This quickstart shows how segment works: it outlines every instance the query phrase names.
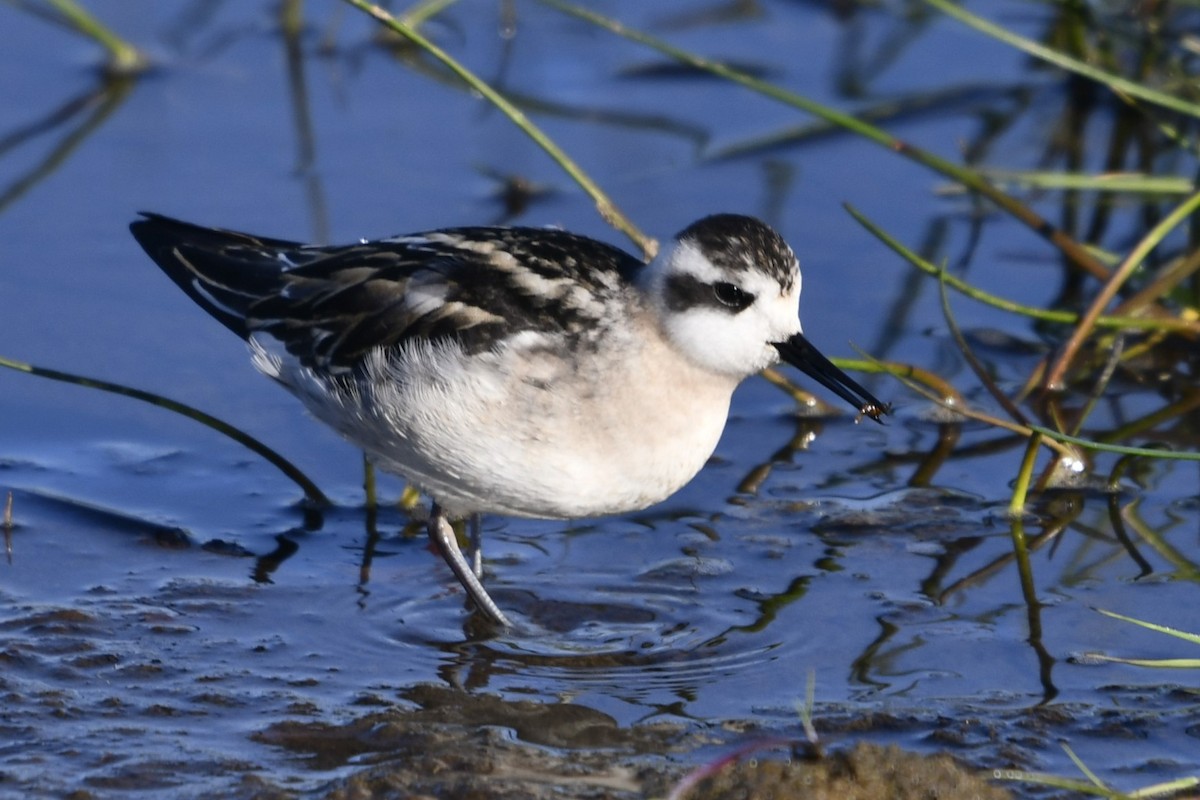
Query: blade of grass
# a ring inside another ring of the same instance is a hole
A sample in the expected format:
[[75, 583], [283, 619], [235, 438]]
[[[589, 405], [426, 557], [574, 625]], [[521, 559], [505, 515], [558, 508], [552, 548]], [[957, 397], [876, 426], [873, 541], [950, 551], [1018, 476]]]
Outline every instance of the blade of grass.
[[1000, 779], [1012, 781], [1037, 784], [1063, 790], [1104, 798], [1108, 800], [1128, 800], [1127, 796], [1118, 792], [1097, 787], [1088, 782], [1077, 779], [1067, 778], [1047, 773], [1039, 773], [1014, 770], [997, 770], [995, 776]]
[[1022, 783], [1035, 783], [1039, 786], [1046, 786], [1056, 789], [1065, 789], [1069, 792], [1075, 792], [1091, 795], [1095, 798], [1105, 798], [1109, 800], [1127, 800], [1126, 796], [1110, 789], [1101, 789], [1086, 781], [1081, 781], [1077, 778], [1052, 775], [1047, 772], [1027, 772], [1020, 770], [996, 770], [996, 777], [1006, 781], [1018, 781]]
[[1141, 239], [1107, 281], [1084, 315], [1045, 378], [1043, 385], [1048, 390], [1057, 391], [1063, 388], [1063, 378], [1085, 340], [1093, 332], [1097, 320], [1125, 282], [1141, 264], [1147, 255], [1174, 229], [1189, 218], [1200, 206], [1200, 192], [1196, 192], [1173, 210]]
[[1125, 334], [1120, 332], [1109, 338], [1109, 344], [1103, 367], [1086, 399], [1074, 415], [1074, 421], [1070, 428], [1070, 433], [1075, 436], [1082, 430], [1086, 421], [1104, 395], [1120, 363], [1125, 350]]
[[403, 24], [415, 29], [451, 5], [459, 0], [421, 0], [399, 16], [399, 21]]
[[1173, 96], [1115, 74], [1100, 69], [1039, 43], [1013, 33], [946, 0], [924, 0], [928, 4], [947, 15], [983, 33], [1042, 60], [1074, 73], [1091, 79], [1110, 88], [1116, 94], [1123, 97], [1134, 97], [1156, 105], [1194, 117], [1200, 117], [1200, 105]]
[[1152, 659], [1126, 658], [1097, 653], [1089, 653], [1087, 658], [1099, 661], [1126, 664], [1125, 665], [1159, 669], [1186, 669], [1190, 670], [1200, 668], [1200, 659], [1190, 658]]
[[564, 0], [539, 0], [544, 4], [655, 50], [680, 62], [734, 82], [770, 98], [807, 112], [925, 166], [953, 180], [982, 195], [1057, 247], [1074, 265], [1102, 281], [1108, 278], [1109, 270], [1084, 247], [1036, 213], [1022, 202], [998, 189], [979, 173], [919, 148], [849, 114], [844, 113], [715, 61], [703, 58], [669, 44], [648, 34]]
[[0, 366], [36, 376], [133, 398], [185, 416], [225, 435], [263, 458], [277, 468], [302, 489], [310, 502], [319, 506], [331, 506], [331, 502], [311, 480], [287, 460], [258, 440], [227, 423], [198, 409], [156, 394], [121, 385], [46, 368], [0, 357]]
[[649, 261], [657, 254], [658, 242], [641, 232], [619, 209], [585, 171], [581, 168], [518, 108], [493, 88], [432, 42], [376, 4], [362, 0], [343, 0], [417, 46], [439, 61], [473, 89], [494, 105], [551, 157], [595, 202], [597, 211], [604, 220], [626, 235], [642, 250], [645, 260]]
[[1097, 612], [1109, 617], [1136, 625], [1150, 630], [1168, 635], [1200, 646], [1200, 634], [1193, 634], [1177, 629], [1153, 623], [1102, 609], [1096, 608]]
[[304, 0], [284, 0], [277, 9], [281, 29], [285, 37], [292, 38], [298, 37], [303, 28], [304, 21], [302, 4]]
[[1035, 171], [1015, 171], [996, 169], [980, 168], [981, 172], [998, 184], [1009, 184], [1044, 190], [1081, 190], [1103, 192], [1147, 194], [1188, 194], [1196, 190], [1196, 184], [1191, 180], [1183, 177], [1150, 175], [1142, 173], [1111, 173], [1095, 175], [1089, 174]]
[[997, 770], [994, 777], [1006, 780], [1034, 783], [1115, 800], [1139, 800], [1146, 798], [1174, 795], [1184, 790], [1200, 785], [1200, 778], [1189, 777], [1144, 787], [1130, 792], [1123, 792], [1110, 788], [1099, 779], [1073, 751], [1065, 742], [1062, 747], [1072, 761], [1088, 779], [1086, 782], [1043, 773], [1034, 773], [1012, 770]]
[[1135, 313], [1171, 292], [1174, 288], [1200, 269], [1200, 248], [1187, 256], [1177, 260], [1136, 293], [1119, 304], [1114, 310], [1114, 314], [1121, 315]]
[[[1015, 482], [1008, 509], [1010, 516], [1017, 517], [1025, 513], [1027, 496], [1033, 469], [1036, 463], [1036, 457], [1042, 443], [1042, 435], [1035, 433], [1029, 439], [1018, 475]], [[1019, 548], [1025, 548], [1023, 539]]]
[[[1033, 435], [1035, 426], [1026, 426], [972, 409], [963, 402], [957, 392], [953, 393], [960, 399], [940, 397], [918, 385], [906, 375], [907, 365], [899, 365], [905, 369], [897, 369], [888, 363], [881, 362], [863, 353], [864, 359], [876, 369], [893, 376], [912, 391], [943, 408], [962, 417], [1003, 429], [1027, 438]], [[1064, 458], [1079, 459], [1078, 454], [1065, 443], [1046, 436], [1041, 443]]]
[[1200, 785], [1200, 778], [1191, 777], [1145, 787], [1127, 793], [1099, 787], [1084, 781], [1062, 777], [1046, 773], [1027, 772], [1015, 770], [996, 770], [995, 777], [1005, 780], [1031, 783], [1113, 800], [1135, 800], [1172, 795]]
[[1019, 515], [1010, 516], [1010, 532], [1013, 545], [1013, 555], [1017, 570], [1022, 596], [1026, 609], [1027, 634], [1026, 642], [1034, 652], [1038, 660], [1040, 679], [1044, 690], [1043, 701], [1048, 703], [1058, 693], [1051, 679], [1053, 660], [1045, 646], [1041, 616], [1042, 605], [1037, 596], [1036, 584], [1031, 563], [1029, 541], [1024, 530], [1024, 518]]
[[816, 673], [811, 667], [807, 673], [805, 697], [798, 710], [802, 725], [807, 741], [814, 747], [818, 746], [819, 738], [813, 720], [813, 709], [815, 705], [815, 695]]
[[1064, 742], [1061, 746], [1071, 760], [1076, 766], [1094, 786], [1103, 789], [1110, 790], [1081, 759], [1077, 756], [1069, 745]]
[[1172, 460], [1200, 461], [1200, 452], [1178, 452], [1159, 449], [1125, 446], [1106, 443], [1066, 434], [1035, 424], [1030, 424], [1029, 428], [1053, 440], [1091, 450]]
[[46, 0], [75, 30], [99, 43], [109, 54], [109, 61], [106, 68], [111, 75], [133, 75], [143, 71], [149, 66], [149, 61], [140, 51], [120, 38], [74, 0]]
[[[990, 306], [1034, 319], [1055, 323], [1075, 325], [1080, 321], [1080, 315], [1073, 312], [1043, 309], [1016, 303], [983, 291], [950, 274], [946, 274], [943, 279], [947, 285], [972, 299]], [[1096, 326], [1148, 330], [1163, 330], [1200, 334], [1200, 321], [1168, 318], [1099, 316], [1096, 321]], [[919, 270], [935, 277], [941, 277], [942, 270], [902, 244], [847, 202], [844, 206], [851, 216], [883, 243]]]
[[1200, 786], [1200, 777], [1187, 777], [1172, 781], [1151, 785], [1128, 793], [1128, 797], [1132, 800], [1140, 800], [1144, 798], [1174, 796], [1186, 790]]
[[[906, 377], [921, 383], [935, 391], [949, 403], [962, 405], [963, 398], [954, 387], [933, 373], [913, 365], [896, 362], [871, 361], [841, 358], [830, 358], [831, 362], [840, 369], [871, 374], [886, 374]], [[799, 387], [783, 374], [773, 368], [768, 368], [759, 373], [762, 377], [775, 386], [790, 394], [799, 405], [810, 406], [815, 395]]]
[[939, 296], [944, 318], [957, 347], [982, 385], [1012, 419], [1021, 424], [1027, 424], [1027, 418], [1010, 398], [1001, 391], [969, 346], [958, 325], [953, 313], [946, 288], [946, 278], [948, 274], [944, 264], [938, 269]]

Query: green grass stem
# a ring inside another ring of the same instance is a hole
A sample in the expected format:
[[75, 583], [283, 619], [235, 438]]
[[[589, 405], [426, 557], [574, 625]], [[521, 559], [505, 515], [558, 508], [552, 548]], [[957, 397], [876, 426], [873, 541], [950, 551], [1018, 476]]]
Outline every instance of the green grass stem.
[[1015, 402], [1002, 392], [981, 362], [971, 349], [958, 324], [949, 301], [946, 282], [948, 274], [944, 266], [938, 271], [939, 287], [939, 299], [945, 321], [958, 349], [981, 384], [1013, 420], [1021, 424], [1026, 424], [1028, 420]]
[[1200, 117], [1200, 105], [1151, 88], [1143, 84], [1100, 69], [1054, 49], [1011, 32], [946, 0], [924, 0], [930, 5], [947, 15], [983, 33], [1042, 60], [1106, 86], [1119, 96], [1137, 98], [1155, 105], [1195, 117]]
[[1137, 312], [1166, 296], [1182, 283], [1200, 270], [1200, 248], [1183, 257], [1178, 258], [1169, 266], [1164, 269], [1142, 288], [1115, 307], [1114, 311], [1118, 316]]
[[[943, 270], [920, 256], [902, 244], [850, 204], [843, 204], [851, 216], [883, 243], [915, 267], [932, 276], [940, 278], [950, 287], [972, 299], [999, 309], [1042, 321], [1074, 326], [1080, 322], [1081, 316], [1075, 312], [1047, 309], [1024, 305], [990, 294], [950, 274], [943, 275]], [[1096, 326], [1109, 328], [1166, 331], [1200, 334], [1200, 321], [1186, 319], [1100, 315], [1095, 321]]]
[[1087, 778], [1087, 782], [1043, 773], [1003, 770], [996, 770], [995, 777], [1007, 780], [1033, 783], [1113, 800], [1143, 800], [1151, 798], [1174, 796], [1186, 790], [1200, 786], [1200, 778], [1189, 777], [1144, 787], [1128, 792], [1113, 789], [1105, 784], [1099, 778], [1074, 752], [1065, 742], [1062, 746], [1068, 756], [1076, 766]]
[[981, 168], [981, 172], [998, 185], [1010, 185], [1039, 190], [1089, 191], [1111, 193], [1163, 195], [1184, 195], [1196, 191], [1196, 184], [1192, 179], [1176, 176], [1151, 175], [1143, 173], [1116, 173], [1092, 174], [1034, 171], [1017, 171]]
[[1025, 512], [1028, 492], [1032, 477], [1033, 469], [1036, 463], [1036, 458], [1042, 442], [1042, 435], [1036, 432], [1029, 439], [1027, 445], [1017, 477], [1011, 497], [1008, 511], [1011, 516], [1017, 517]]
[[[915, 369], [904, 365], [895, 366], [864, 355], [866, 361], [878, 371], [886, 373], [894, 377], [912, 391], [922, 397], [957, 415], [1005, 430], [1025, 438], [1032, 437], [1036, 426], [1024, 425], [970, 408], [955, 390], [955, 398], [939, 396], [921, 386], [906, 374], [909, 369]], [[1043, 437], [1042, 444], [1065, 458], [1078, 458], [1077, 452], [1071, 449], [1068, 442], [1062, 442], [1050, 437]], [[938, 382], [944, 383], [939, 377]], [[841, 363], [850, 363], [843, 360]]]
[[1200, 646], [1200, 634], [1190, 633], [1177, 629], [1126, 616], [1102, 609], [1096, 609], [1097, 612], [1109, 617], [1136, 625], [1157, 632], [1162, 633]]
[[1101, 788], [1107, 788], [1103, 782], [1074, 752], [1065, 742], [1062, 746], [1065, 752], [1075, 765], [1094, 786]]
[[518, 108], [488, 84], [432, 42], [376, 4], [362, 0], [343, 0], [372, 17], [391, 30], [408, 40], [439, 61], [469, 86], [494, 105], [551, 157], [595, 202], [597, 211], [604, 220], [626, 235], [642, 250], [644, 258], [648, 261], [657, 254], [658, 242], [641, 232], [634, 223], [625, 216], [595, 181], [543, 132]]
[[[831, 362], [840, 369], [871, 374], [883, 374], [903, 377], [924, 385], [933, 391], [946, 403], [952, 405], [961, 405], [964, 401], [960, 393], [950, 384], [932, 372], [906, 363], [874, 361], [860, 359], [830, 358]], [[799, 405], [810, 405], [813, 394], [799, 387], [784, 374], [773, 368], [767, 368], [760, 373], [764, 379], [791, 395]]]
[[133, 75], [143, 71], [149, 66], [149, 61], [140, 51], [120, 38], [85, 9], [75, 0], [44, 0], [52, 6], [73, 29], [99, 43], [109, 54], [107, 69], [110, 73], [118, 75]]
[[1067, 778], [1050, 774], [1012, 770], [996, 770], [996, 777], [1010, 781], [1031, 783], [1090, 796], [1105, 798], [1109, 800], [1145, 800], [1149, 798], [1173, 796], [1200, 785], [1200, 778], [1186, 778], [1146, 787], [1128, 793], [1097, 786], [1089, 782]]
[[433, 17], [458, 1], [459, 0], [423, 0], [412, 6], [406, 11], [399, 15], [398, 20], [403, 24], [414, 29], [418, 28]]
[[298, 37], [302, 30], [304, 22], [303, 7], [303, 0], [283, 0], [278, 9], [280, 25], [285, 37]]
[[1075, 265], [1099, 280], [1107, 280], [1110, 271], [1082, 245], [1043, 218], [1022, 202], [1000, 190], [978, 172], [950, 161], [913, 145], [855, 117], [715, 61], [700, 57], [643, 32], [564, 0], [539, 0], [544, 4], [650, 48], [691, 67], [711, 73], [777, 101], [811, 114], [931, 169], [959, 183], [985, 197], [1054, 245]]
[[1178, 452], [1161, 449], [1126, 446], [1107, 443], [1062, 433], [1046, 427], [1030, 423], [1029, 428], [1053, 440], [1090, 450], [1170, 460], [1200, 461], [1200, 452]]
[[1089, 654], [1089, 658], [1097, 660], [1155, 669], [1200, 669], [1200, 659], [1192, 658], [1177, 658], [1155, 659], [1129, 658], [1110, 656], [1104, 654], [1095, 653]]
[[330, 501], [308, 477], [287, 460], [258, 440], [223, 421], [198, 409], [156, 394], [110, 382], [77, 375], [0, 357], [0, 366], [20, 372], [88, 388], [95, 389], [139, 400], [185, 416], [225, 435], [263, 458], [277, 468], [302, 489], [310, 502], [320, 506], [333, 505]]
[[1155, 247], [1172, 231], [1190, 218], [1200, 205], [1200, 192], [1196, 192], [1179, 205], [1140, 240], [1106, 282], [1076, 327], [1067, 343], [1061, 348], [1059, 356], [1048, 371], [1044, 384], [1049, 389], [1056, 390], [1062, 387], [1065, 374], [1074, 360], [1087, 337], [1091, 336], [1102, 313], [1116, 296], [1120, 289]]

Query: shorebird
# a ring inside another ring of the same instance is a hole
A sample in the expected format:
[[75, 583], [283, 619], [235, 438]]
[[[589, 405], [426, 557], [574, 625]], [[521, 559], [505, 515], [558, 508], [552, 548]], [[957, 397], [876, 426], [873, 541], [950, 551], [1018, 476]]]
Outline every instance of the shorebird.
[[711, 215], [686, 226], [650, 264], [600, 241], [548, 227], [452, 227], [341, 246], [310, 245], [199, 226], [146, 212], [130, 229], [147, 254], [201, 307], [248, 343], [254, 365], [298, 397], [311, 413], [365, 451], [377, 467], [408, 479], [433, 499], [428, 534], [478, 609], [498, 625], [510, 622], [481, 584], [481, 561], [467, 564], [449, 521], [470, 518], [476, 531], [481, 513], [531, 518], [573, 519], [635, 511], [663, 500], [687, 483], [709, 459], [725, 426], [732, 392], [743, 380], [782, 360], [796, 367], [876, 421], [891, 410], [821, 354], [803, 336], [798, 312], [801, 278], [796, 256], [780, 235], [756, 218], [732, 214]]

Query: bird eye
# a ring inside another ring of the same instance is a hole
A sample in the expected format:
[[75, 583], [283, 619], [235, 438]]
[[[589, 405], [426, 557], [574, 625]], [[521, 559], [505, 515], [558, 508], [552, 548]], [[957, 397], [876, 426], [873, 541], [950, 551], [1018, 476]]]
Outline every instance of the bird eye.
[[745, 309], [753, 302], [754, 296], [750, 293], [731, 283], [725, 282], [713, 283], [714, 295], [718, 302], [725, 306], [738, 311]]

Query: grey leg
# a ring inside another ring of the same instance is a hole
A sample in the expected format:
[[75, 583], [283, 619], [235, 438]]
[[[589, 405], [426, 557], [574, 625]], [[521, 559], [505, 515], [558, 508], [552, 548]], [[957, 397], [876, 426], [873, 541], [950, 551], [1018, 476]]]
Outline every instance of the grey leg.
[[482, 543], [481, 514], [473, 514], [469, 519], [470, 542], [472, 557], [472, 565], [474, 573], [476, 577], [482, 579], [483, 575], [482, 560]]
[[456, 541], [452, 527], [439, 506], [434, 503], [428, 525], [428, 530], [431, 541], [435, 543], [446, 562], [478, 609], [487, 617], [494, 622], [507, 627], [512, 625], [495, 602], [488, 594], [477, 576], [465, 559]]

